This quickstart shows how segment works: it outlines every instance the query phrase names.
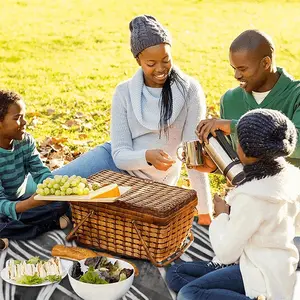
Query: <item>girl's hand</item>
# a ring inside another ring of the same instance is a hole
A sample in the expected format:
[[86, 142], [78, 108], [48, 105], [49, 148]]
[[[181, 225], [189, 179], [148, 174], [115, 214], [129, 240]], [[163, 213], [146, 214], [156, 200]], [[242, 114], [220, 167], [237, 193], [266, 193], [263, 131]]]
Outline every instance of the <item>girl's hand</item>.
[[226, 201], [222, 199], [219, 195], [215, 194], [214, 197], [213, 201], [214, 207], [214, 216], [216, 217], [220, 214], [224, 213], [229, 214], [230, 208]]
[[162, 150], [160, 149], [155, 149], [151, 150], [147, 150], [146, 153], [146, 159], [148, 163], [152, 164], [155, 168], [159, 170], [164, 171], [168, 170], [176, 161], [168, 154]]

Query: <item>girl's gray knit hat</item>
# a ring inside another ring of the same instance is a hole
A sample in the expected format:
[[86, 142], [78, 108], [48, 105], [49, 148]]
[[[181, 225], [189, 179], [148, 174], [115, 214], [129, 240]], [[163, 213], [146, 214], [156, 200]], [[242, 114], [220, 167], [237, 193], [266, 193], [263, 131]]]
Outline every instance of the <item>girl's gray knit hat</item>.
[[153, 16], [147, 15], [141, 15], [136, 17], [130, 22], [129, 27], [131, 34], [130, 39], [131, 51], [135, 57], [145, 49], [149, 47], [165, 43], [171, 45], [171, 37], [168, 32]]
[[242, 149], [246, 156], [249, 157], [272, 159], [283, 156], [288, 156], [292, 154], [295, 149], [297, 141], [297, 131], [292, 121], [279, 111], [270, 109], [255, 109], [248, 112], [241, 117], [237, 125], [237, 133], [239, 142]]

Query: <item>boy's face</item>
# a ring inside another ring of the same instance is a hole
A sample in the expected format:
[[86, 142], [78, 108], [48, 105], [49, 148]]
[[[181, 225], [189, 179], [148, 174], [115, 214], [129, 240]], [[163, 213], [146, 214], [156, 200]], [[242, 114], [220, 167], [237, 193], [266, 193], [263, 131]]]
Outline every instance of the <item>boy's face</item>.
[[15, 103], [10, 105], [7, 113], [5, 116], [3, 121], [0, 121], [0, 137], [4, 139], [13, 140], [13, 139], [18, 140], [22, 140], [25, 132], [26, 127], [25, 112], [25, 104], [23, 100], [20, 100]]

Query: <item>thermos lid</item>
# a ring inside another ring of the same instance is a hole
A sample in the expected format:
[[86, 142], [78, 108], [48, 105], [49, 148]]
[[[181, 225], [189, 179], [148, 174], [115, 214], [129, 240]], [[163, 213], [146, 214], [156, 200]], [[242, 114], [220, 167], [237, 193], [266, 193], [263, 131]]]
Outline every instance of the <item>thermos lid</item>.
[[235, 176], [232, 180], [232, 184], [235, 185], [241, 184], [245, 179], [245, 175], [244, 172], [241, 172]]

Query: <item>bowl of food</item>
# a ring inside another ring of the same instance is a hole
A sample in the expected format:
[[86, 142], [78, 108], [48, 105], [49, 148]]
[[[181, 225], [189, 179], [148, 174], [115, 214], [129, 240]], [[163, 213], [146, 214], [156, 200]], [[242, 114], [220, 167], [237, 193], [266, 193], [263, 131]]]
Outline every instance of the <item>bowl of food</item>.
[[116, 300], [123, 297], [131, 287], [134, 277], [134, 268], [131, 264], [120, 259], [109, 258], [102, 256], [89, 258], [74, 262], [68, 272], [68, 277], [71, 285], [75, 292], [82, 298], [86, 300], [99, 300], [100, 295], [102, 300]]

